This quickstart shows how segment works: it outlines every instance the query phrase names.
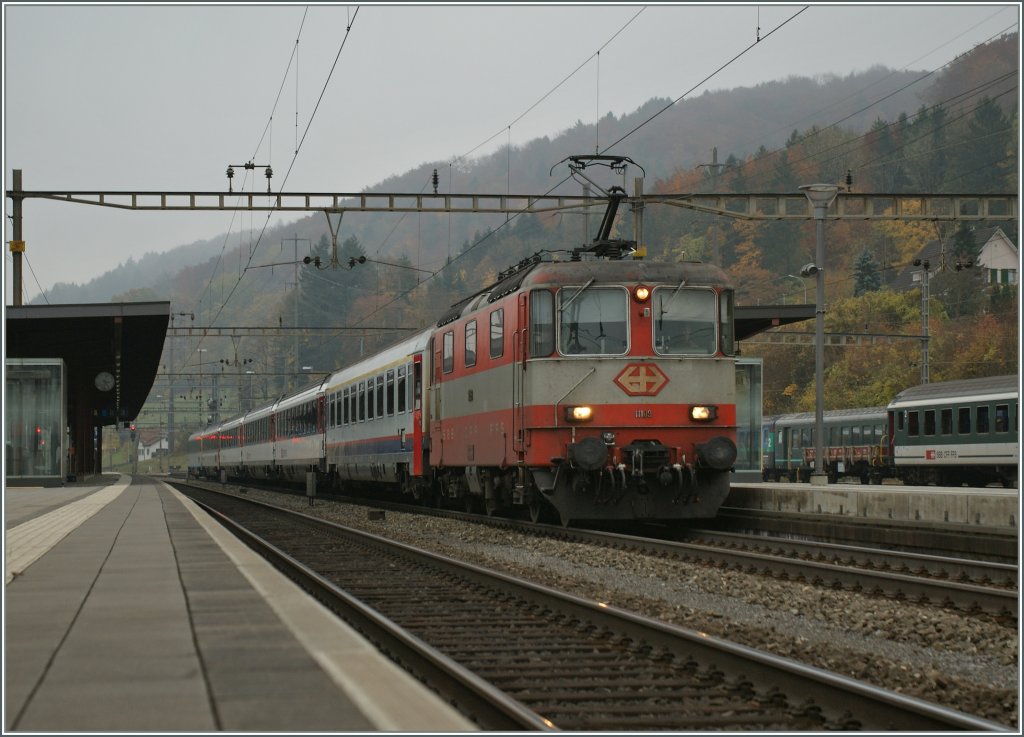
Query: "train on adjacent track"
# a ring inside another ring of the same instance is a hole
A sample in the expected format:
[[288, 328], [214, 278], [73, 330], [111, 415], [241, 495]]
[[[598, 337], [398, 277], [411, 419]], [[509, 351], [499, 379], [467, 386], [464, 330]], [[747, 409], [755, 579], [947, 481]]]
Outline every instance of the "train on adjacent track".
[[[923, 384], [898, 393], [887, 406], [824, 412], [826, 471], [832, 482], [844, 477], [858, 477], [862, 483], [877, 483], [886, 478], [896, 478], [913, 485], [982, 486], [996, 482], [1008, 487], [1018, 484], [1019, 452], [1018, 375]], [[814, 412], [764, 417], [762, 429], [762, 476], [764, 480], [809, 480], [816, 453]]]
[[342, 490], [355, 485], [387, 486], [419, 500], [445, 502], [495, 513], [527, 512], [534, 521], [555, 513], [562, 523], [605, 520], [677, 520], [714, 517], [726, 497], [736, 453], [734, 290], [720, 268], [699, 262], [658, 263], [632, 258], [628, 241], [608, 241], [606, 236], [561, 262], [535, 256], [502, 274], [494, 285], [458, 303], [428, 329], [286, 396], [191, 435], [188, 471], [193, 475], [301, 482], [312, 472], [319, 487]]

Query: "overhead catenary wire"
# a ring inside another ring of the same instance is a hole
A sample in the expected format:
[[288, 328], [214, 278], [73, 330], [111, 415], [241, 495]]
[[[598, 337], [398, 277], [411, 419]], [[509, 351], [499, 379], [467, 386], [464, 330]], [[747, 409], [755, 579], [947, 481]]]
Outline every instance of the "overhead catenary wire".
[[[283, 178], [278, 191], [283, 191], [307, 136], [311, 128], [327, 88], [335, 71], [342, 52], [350, 35], [354, 22], [358, 16], [359, 8], [358, 5], [347, 26], [346, 31], [311, 114], [297, 147]], [[227, 296], [223, 301], [217, 313], [210, 322], [211, 327], [216, 322], [225, 307], [237, 290], [242, 280], [249, 269], [263, 239], [270, 220], [275, 213], [272, 209], [267, 215], [242, 276], [238, 278]]]

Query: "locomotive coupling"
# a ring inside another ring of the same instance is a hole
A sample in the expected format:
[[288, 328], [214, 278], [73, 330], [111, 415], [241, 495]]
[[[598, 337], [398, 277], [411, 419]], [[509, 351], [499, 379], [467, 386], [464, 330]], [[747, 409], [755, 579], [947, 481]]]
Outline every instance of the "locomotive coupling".
[[728, 470], [733, 467], [737, 456], [737, 449], [735, 443], [729, 438], [722, 436], [718, 436], [711, 439], [706, 443], [697, 446], [697, 466], [719, 470]]

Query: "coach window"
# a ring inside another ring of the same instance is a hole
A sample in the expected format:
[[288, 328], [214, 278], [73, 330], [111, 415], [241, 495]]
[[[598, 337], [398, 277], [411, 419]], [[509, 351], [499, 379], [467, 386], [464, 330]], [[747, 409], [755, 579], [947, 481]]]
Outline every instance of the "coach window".
[[490, 312], [490, 350], [489, 354], [491, 359], [500, 358], [503, 354], [503, 307]]
[[366, 416], [367, 420], [372, 420], [375, 416], [375, 401], [374, 379], [372, 378], [366, 381], [367, 409]]
[[360, 381], [358, 387], [358, 420], [361, 422], [366, 419], [366, 389], [364, 381]]
[[953, 431], [953, 416], [952, 409], [949, 408], [941, 410], [941, 435], [952, 435]]
[[842, 429], [842, 445], [847, 446], [851, 445], [851, 438], [852, 428], [849, 426], [843, 426]]
[[980, 434], [989, 433], [989, 406], [978, 406], [976, 412], [977, 423], [976, 426], [976, 432]]
[[1008, 405], [997, 405], [995, 411], [995, 432], [1000, 433], [1006, 433], [1009, 429], [1009, 420]]
[[[566, 355], [624, 354], [627, 349], [627, 325], [628, 295], [624, 289], [616, 288], [581, 287], [560, 289], [558, 295], [558, 340], [560, 353]], [[714, 314], [714, 294], [709, 292], [712, 308], [712, 321]], [[712, 326], [711, 335], [711, 352], [714, 352], [714, 330]]]
[[349, 422], [349, 388], [345, 387], [342, 392], [342, 419], [341, 424], [346, 426]]
[[464, 363], [465, 367], [470, 367], [475, 366], [476, 362], [477, 330], [477, 325], [476, 320], [470, 320], [465, 324], [464, 347]]
[[442, 371], [445, 373], [451, 373], [454, 369], [454, 331], [446, 331], [443, 336]]
[[926, 410], [924, 413], [924, 436], [934, 436], [936, 432], [935, 410]]
[[394, 369], [387, 370], [386, 381], [386, 387], [385, 391], [386, 395], [386, 414], [392, 417], [395, 413], [395, 373]]
[[541, 357], [550, 355], [554, 349], [554, 304], [552, 292], [544, 290], [531, 291], [530, 304], [530, 357]]
[[400, 366], [397, 370], [397, 395], [398, 413], [404, 413], [407, 407], [406, 400], [406, 366]]
[[917, 411], [908, 411], [908, 436], [915, 437], [919, 435], [919, 420]]
[[385, 413], [385, 379], [384, 375], [378, 375], [376, 378], [376, 393], [377, 397], [376, 402], [376, 409], [377, 417], [384, 417]]
[[862, 430], [861, 426], [853, 426], [852, 429], [851, 444], [857, 446], [862, 445]]
[[958, 433], [961, 435], [969, 435], [971, 432], [971, 409], [968, 407], [963, 407], [958, 409]]

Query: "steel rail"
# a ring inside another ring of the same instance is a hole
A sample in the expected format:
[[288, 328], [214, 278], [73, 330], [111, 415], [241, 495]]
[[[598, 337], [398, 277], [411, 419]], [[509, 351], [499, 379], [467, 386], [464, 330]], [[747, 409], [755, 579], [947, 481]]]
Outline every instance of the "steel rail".
[[316, 517], [225, 494], [233, 502], [261, 508], [272, 514], [299, 520], [310, 527], [357, 540], [363, 545], [434, 567], [458, 578], [471, 581], [483, 588], [504, 590], [508, 595], [532, 601], [538, 607], [549, 610], [553, 607], [573, 618], [587, 622], [600, 629], [621, 633], [648, 646], [673, 653], [677, 657], [713, 663], [715, 668], [734, 678], [751, 678], [762, 684], [769, 683], [784, 692], [810, 699], [818, 708], [840, 715], [839, 722], [865, 729], [1009, 731], [1005, 726], [804, 664], [620, 609], [606, 602], [590, 600], [442, 556], [372, 534], [335, 524]]
[[418, 638], [401, 628], [300, 562], [204, 502], [192, 500], [261, 556], [283, 571], [319, 601], [348, 621], [366, 637], [408, 669], [419, 675], [445, 695], [458, 701], [467, 712], [482, 718], [492, 729], [529, 730], [549, 731], [552, 727], [542, 718]]

